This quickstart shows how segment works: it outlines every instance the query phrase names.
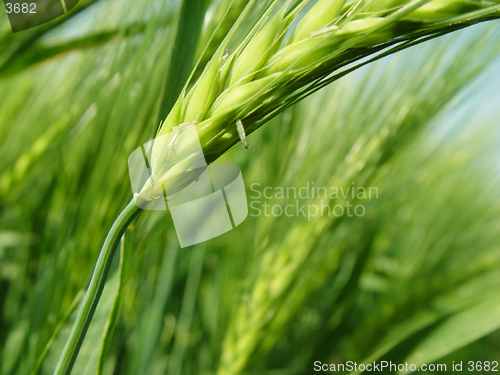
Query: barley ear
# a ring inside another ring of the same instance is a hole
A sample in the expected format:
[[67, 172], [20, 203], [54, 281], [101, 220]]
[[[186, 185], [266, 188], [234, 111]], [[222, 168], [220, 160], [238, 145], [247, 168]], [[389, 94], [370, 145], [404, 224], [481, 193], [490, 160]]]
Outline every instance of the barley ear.
[[451, 0], [436, 0], [424, 5], [410, 14], [410, 17], [415, 18], [420, 20], [424, 19], [428, 21], [433, 21], [453, 17], [458, 14], [462, 14], [479, 10], [484, 8], [485, 4], [482, 2], [475, 2], [459, 0], [449, 1]]
[[292, 17], [283, 18], [283, 12], [282, 10], [268, 20], [264, 26], [252, 37], [246, 46], [236, 59], [232, 68], [229, 78], [229, 82], [227, 86], [230, 86], [237, 82], [246, 83], [252, 80], [251, 74], [255, 72], [261, 68], [272, 54], [276, 52], [284, 36], [283, 30], [289, 25]]
[[238, 86], [231, 90], [226, 90], [226, 92], [222, 94], [214, 104], [210, 112], [210, 116], [218, 115], [222, 113], [240, 108], [242, 103], [246, 103], [266, 89], [272, 82], [278, 80], [278, 75], [269, 75], [269, 76]]
[[331, 25], [332, 21], [338, 17], [345, 4], [345, 0], [319, 0], [314, 6], [302, 19], [297, 25], [292, 34], [289, 41], [291, 43], [301, 40], [307, 37], [309, 33], [316, 31]]
[[179, 96], [179, 97], [171, 110], [169, 114], [159, 129], [157, 137], [166, 134], [172, 131], [172, 127], [176, 126], [182, 122], [181, 119], [182, 105], [184, 101], [184, 90]]
[[212, 59], [207, 66], [193, 88], [191, 90], [187, 99], [187, 104], [183, 116], [182, 122], [201, 121], [210, 107], [217, 95], [217, 87], [220, 77], [221, 59], [222, 61], [221, 52], [218, 52]]

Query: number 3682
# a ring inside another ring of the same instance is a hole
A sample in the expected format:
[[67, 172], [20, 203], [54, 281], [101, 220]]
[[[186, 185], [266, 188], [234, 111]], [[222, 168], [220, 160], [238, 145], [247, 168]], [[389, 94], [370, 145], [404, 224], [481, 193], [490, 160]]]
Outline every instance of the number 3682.
[[36, 13], [36, 4], [34, 3], [29, 4], [27, 3], [21, 3], [23, 4], [16, 3], [12, 4], [10, 3], [6, 3], [7, 13]]

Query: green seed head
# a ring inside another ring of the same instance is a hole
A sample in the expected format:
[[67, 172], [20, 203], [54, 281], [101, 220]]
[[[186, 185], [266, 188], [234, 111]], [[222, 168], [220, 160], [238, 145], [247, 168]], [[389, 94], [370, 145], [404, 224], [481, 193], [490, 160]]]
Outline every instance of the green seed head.
[[208, 64], [201, 76], [191, 90], [186, 99], [187, 102], [183, 117], [183, 122], [200, 121], [203, 119], [217, 95], [217, 87], [220, 78], [221, 58], [221, 53], [217, 53]]
[[237, 82], [246, 83], [252, 80], [252, 74], [261, 68], [272, 54], [276, 51], [284, 35], [283, 31], [287, 23], [287, 19], [283, 19], [281, 11], [268, 21], [256, 34], [249, 42], [235, 61], [230, 74], [228, 86], [235, 84]]
[[482, 2], [474, 2], [466, 0], [436, 0], [424, 5], [409, 15], [409, 17], [418, 19], [431, 21], [454, 16], [458, 14], [475, 11], [484, 8], [486, 5]]
[[158, 137], [167, 133], [171, 132], [172, 127], [179, 125], [182, 121], [181, 116], [183, 100], [183, 94], [181, 94], [167, 117], [164, 122], [163, 122], [157, 135]]
[[330, 51], [333, 50], [330, 39], [323, 37], [317, 37], [315, 38], [307, 38], [295, 43], [289, 45], [285, 47], [272, 57], [267, 68], [264, 70], [263, 75], [283, 72], [287, 72], [287, 74], [294, 74], [299, 71], [306, 69], [310, 66], [315, 64]]
[[272, 81], [277, 79], [278, 77], [271, 75], [264, 78], [260, 79], [235, 87], [235, 88], [226, 90], [216, 102], [210, 112], [210, 117], [224, 112], [237, 109], [263, 92], [269, 85]]
[[372, 18], [360, 19], [349, 22], [341, 29], [339, 29], [335, 36], [340, 40], [347, 41], [358, 37], [357, 47], [364, 47], [379, 44], [393, 37], [393, 32], [392, 28], [387, 28], [370, 33], [371, 31], [384, 24], [384, 18], [380, 17], [370, 17]]
[[331, 73], [372, 54], [381, 44], [388, 48], [399, 38], [411, 40], [417, 35], [434, 35], [459, 22], [471, 22], [475, 17], [477, 22], [500, 17], [500, 0], [479, 1], [478, 0], [319, 0], [300, 20], [286, 43], [281, 43], [290, 28], [294, 18], [307, 1], [290, 1], [278, 11], [275, 7], [278, 2], [274, 2], [257, 23], [251, 34], [223, 60], [222, 56], [233, 34], [229, 34], [187, 96], [183, 94], [166, 120], [159, 135], [169, 132], [172, 127], [184, 122], [198, 121], [197, 130], [205, 150], [214, 161], [217, 156], [217, 149], [226, 150], [233, 145], [237, 138], [235, 124], [238, 119], [242, 120], [249, 134], [263, 123], [295, 101], [320, 87]]
[[409, 0], [370, 0], [362, 2], [362, 11], [365, 13], [369, 13], [374, 12], [372, 13], [383, 11], [389, 9], [396, 9], [400, 7], [409, 3]]
[[345, 0], [319, 0], [315, 5], [303, 18], [298, 24], [294, 30], [290, 40], [291, 43], [299, 41], [307, 37], [309, 33], [319, 30], [332, 24], [339, 15], [345, 3]]

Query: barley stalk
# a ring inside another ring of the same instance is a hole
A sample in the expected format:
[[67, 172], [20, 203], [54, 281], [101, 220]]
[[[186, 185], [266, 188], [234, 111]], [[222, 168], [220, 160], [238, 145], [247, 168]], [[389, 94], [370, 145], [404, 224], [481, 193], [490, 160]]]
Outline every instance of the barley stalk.
[[[500, 17], [500, 0], [358, 0], [354, 1], [336, 0], [319, 0], [301, 19], [286, 40], [294, 20], [307, 1], [281, 3], [275, 0], [249, 34], [232, 53], [225, 52], [239, 25], [239, 20], [220, 45], [196, 82], [188, 82], [159, 131], [158, 136], [166, 134], [179, 124], [197, 121], [196, 126], [207, 162], [211, 163], [240, 141], [236, 121], [241, 121], [247, 136], [271, 118], [299, 100], [341, 76], [349, 65], [355, 64], [352, 70], [364, 64], [362, 60], [368, 57], [376, 58], [431, 38], [471, 25]], [[87, 293], [55, 373], [69, 374], [98, 302], [117, 242], [128, 224], [139, 212], [132, 202], [119, 217], [110, 231], [103, 247]], [[165, 169], [166, 144], [158, 141], [153, 150], [152, 177], [144, 187], [150, 198], [162, 195], [162, 183], [173, 189], [178, 182], [172, 177], [180, 168], [189, 169], [190, 161], [188, 157], [180, 167]], [[237, 373], [244, 367], [247, 355], [239, 356], [236, 350], [233, 358], [225, 358], [229, 363], [221, 368], [221, 374]], [[256, 2], [250, 1], [247, 10]]]

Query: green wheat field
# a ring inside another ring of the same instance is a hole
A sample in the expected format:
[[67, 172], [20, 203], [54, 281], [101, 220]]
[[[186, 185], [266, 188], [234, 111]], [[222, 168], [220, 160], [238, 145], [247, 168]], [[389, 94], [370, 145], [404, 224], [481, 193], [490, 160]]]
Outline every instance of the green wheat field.
[[[0, 4], [0, 375], [32, 375], [67, 374], [64, 351], [107, 232], [132, 197], [127, 161], [131, 152], [156, 136], [162, 122], [165, 130], [177, 106], [192, 72], [190, 88], [206, 67], [225, 53], [239, 57], [224, 87], [206, 83], [206, 89], [218, 90], [209, 103], [185, 107], [186, 119], [204, 124], [217, 116], [226, 102], [214, 100], [223, 88], [275, 75], [284, 81], [270, 83], [281, 90], [241, 94], [256, 111], [243, 114], [250, 149], [245, 149], [236, 132], [234, 111], [199, 137], [210, 161], [231, 163], [241, 167], [248, 199], [249, 217], [234, 230], [201, 244], [181, 249], [169, 211], [142, 211], [126, 230], [115, 254], [99, 302], [71, 370], [74, 375], [292, 375], [324, 373], [314, 364], [381, 363], [435, 366], [428, 373], [456, 374], [453, 365], [463, 362], [463, 373], [488, 374], [500, 369], [500, 105], [500, 19], [431, 32], [440, 37], [408, 45], [341, 75], [294, 99], [291, 95], [317, 79], [337, 71], [339, 59], [370, 57], [381, 41], [412, 33], [417, 16], [430, 23], [431, 11], [449, 28], [447, 19], [494, 8], [479, 21], [500, 17], [499, 1], [436, 0], [411, 19], [371, 35], [371, 40], [350, 47], [345, 54], [321, 58], [322, 48], [304, 54], [317, 65], [277, 72], [259, 57], [281, 62], [296, 43], [304, 45], [342, 27], [348, 17], [361, 17], [361, 22], [389, 19], [394, 9], [421, 1], [329, 1], [336, 4], [335, 15], [319, 11], [313, 20], [314, 2], [222, 0], [82, 0], [72, 12], [49, 23], [14, 34]], [[296, 18], [287, 18], [266, 50], [292, 42], [273, 56], [254, 51], [245, 55], [239, 47], [260, 21], [284, 15], [276, 4], [296, 7], [297, 14], [322, 30], [315, 35], [304, 21], [295, 33]], [[328, 203], [353, 208], [338, 215], [308, 215], [308, 205], [321, 206], [325, 190], [339, 192]], [[259, 105], [276, 99], [288, 103], [275, 112]], [[309, 186], [306, 199], [287, 193]], [[381, 374], [405, 374], [411, 371], [385, 368]], [[306, 207], [305, 215], [295, 212], [296, 205]], [[234, 38], [219, 50], [228, 33]], [[360, 374], [360, 368], [336, 372]], [[279, 210], [291, 204], [290, 216]], [[189, 119], [192, 108], [202, 111]], [[221, 128], [228, 136], [215, 138]]]

